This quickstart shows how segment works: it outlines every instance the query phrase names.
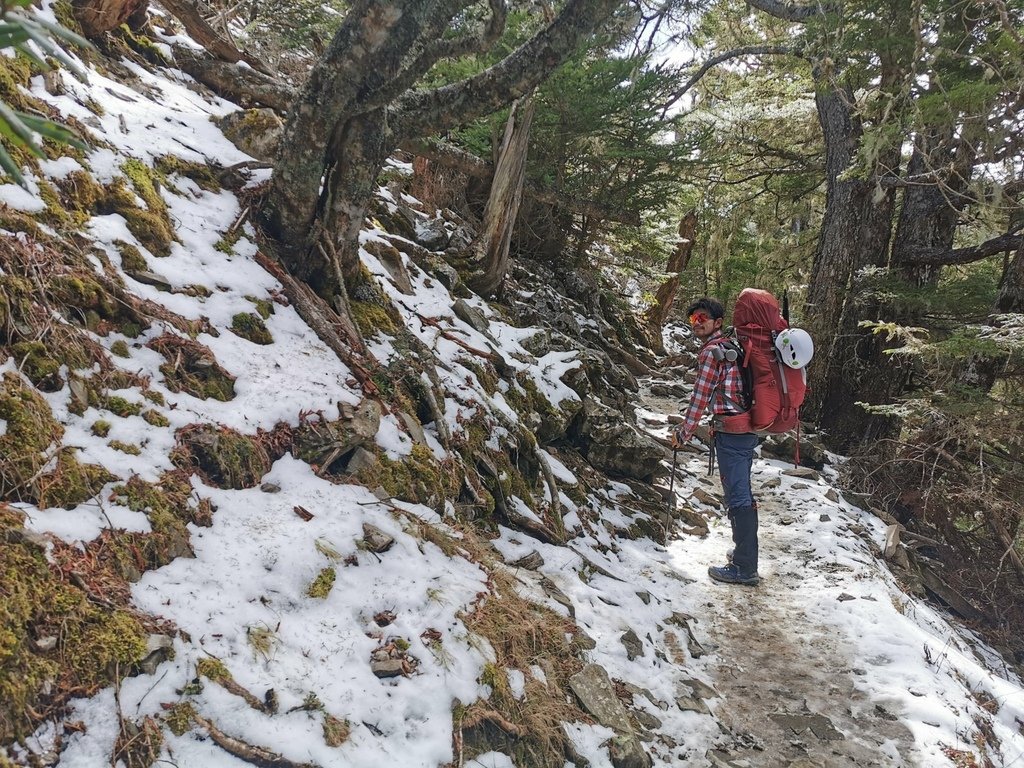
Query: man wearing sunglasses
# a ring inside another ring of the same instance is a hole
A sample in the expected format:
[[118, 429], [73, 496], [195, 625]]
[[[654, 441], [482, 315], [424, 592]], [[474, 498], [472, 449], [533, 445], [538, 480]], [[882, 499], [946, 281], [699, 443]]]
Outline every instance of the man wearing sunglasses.
[[[702, 343], [697, 362], [697, 375], [684, 421], [673, 431], [672, 446], [677, 449], [688, 443], [694, 434], [705, 411], [710, 405], [713, 417], [743, 412], [742, 376], [734, 349], [727, 345], [728, 337], [723, 334], [724, 308], [716, 299], [705, 297], [693, 303], [686, 311], [693, 333]], [[757, 508], [752, 495], [750, 478], [754, 451], [760, 438], [754, 433], [736, 434], [713, 430], [713, 449], [718, 455], [719, 471], [732, 530], [732, 536], [735, 547], [731, 562], [724, 566], [709, 568], [709, 576], [716, 581], [733, 584], [756, 585], [759, 581], [758, 572]]]

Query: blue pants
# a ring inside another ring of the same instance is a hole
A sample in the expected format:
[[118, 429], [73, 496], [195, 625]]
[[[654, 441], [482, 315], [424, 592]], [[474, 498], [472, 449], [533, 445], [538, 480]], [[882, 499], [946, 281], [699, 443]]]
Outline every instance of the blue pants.
[[732, 536], [735, 546], [733, 562], [741, 574], [756, 573], [758, 564], [757, 511], [751, 488], [751, 473], [754, 451], [759, 441], [759, 436], [750, 433], [738, 434], [715, 432], [715, 445], [721, 481], [732, 530]]

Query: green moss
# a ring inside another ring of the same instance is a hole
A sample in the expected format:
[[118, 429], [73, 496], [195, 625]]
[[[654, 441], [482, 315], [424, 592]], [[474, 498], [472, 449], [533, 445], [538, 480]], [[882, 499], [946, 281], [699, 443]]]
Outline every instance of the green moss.
[[48, 348], [41, 341], [26, 341], [14, 344], [11, 348], [11, 352], [20, 370], [39, 388], [44, 391], [58, 391], [63, 385], [63, 381], [59, 375], [61, 365], [60, 361], [50, 357]]
[[[59, 570], [50, 567], [43, 549], [24, 540], [17, 535], [22, 526], [22, 518], [7, 507], [0, 510], [0, 539], [6, 543], [0, 549], [0, 663], [0, 744], [7, 744], [34, 730], [35, 711], [59, 704], [71, 695], [89, 695], [118, 675], [122, 675], [146, 652], [145, 635], [137, 618], [126, 611], [98, 606], [87, 600], [83, 592], [67, 583]], [[33, 641], [47, 636], [59, 639], [55, 649], [43, 652]]]
[[161, 353], [168, 360], [167, 364], [159, 366], [167, 387], [174, 392], [186, 392], [201, 399], [211, 398], [226, 402], [234, 398], [234, 377], [216, 363], [211, 350], [194, 341], [170, 334], [166, 334], [149, 342], [147, 346]]
[[124, 241], [116, 240], [114, 244], [117, 248], [121, 257], [121, 266], [124, 271], [130, 273], [147, 271], [149, 266], [140, 250], [136, 247]]
[[81, 503], [96, 497], [104, 485], [118, 478], [101, 466], [92, 464], [83, 464], [79, 462], [73, 448], [63, 448], [58, 455], [57, 466], [53, 472], [43, 475], [36, 482], [39, 506], [72, 509]]
[[134, 511], [145, 513], [154, 532], [148, 535], [136, 534], [131, 543], [133, 550], [123, 554], [131, 556], [131, 561], [122, 557], [122, 566], [131, 567], [140, 556], [145, 566], [158, 567], [166, 564], [178, 556], [190, 553], [187, 523], [196, 521], [198, 512], [190, 503], [193, 489], [184, 472], [164, 473], [158, 483], [145, 482], [136, 476], [131, 478], [125, 483], [114, 487], [111, 492], [111, 500], [125, 505]]
[[370, 301], [353, 300], [350, 304], [352, 315], [363, 337], [371, 337], [382, 332], [392, 336], [397, 335], [399, 328], [399, 324], [384, 307], [377, 303]]
[[185, 702], [173, 705], [165, 714], [164, 720], [171, 732], [177, 736], [181, 736], [191, 730], [194, 724], [194, 719], [197, 713], [192, 704]]
[[162, 406], [167, 405], [164, 396], [159, 391], [151, 390], [146, 390], [142, 392], [143, 397], [150, 402], [156, 405]]
[[141, 412], [141, 417], [148, 423], [154, 426], [161, 427], [169, 427], [170, 423], [169, 419], [157, 411], [152, 409]]
[[376, 463], [361, 470], [355, 478], [369, 488], [383, 487], [392, 497], [439, 508], [445, 499], [456, 498], [461, 484], [461, 476], [456, 472], [443, 468], [428, 448], [415, 444], [410, 455], [398, 461], [392, 460], [383, 454], [379, 455]]
[[0, 437], [0, 500], [34, 500], [34, 495], [28, 486], [49, 459], [45, 453], [51, 445], [60, 441], [64, 433], [63, 427], [54, 419], [48, 404], [39, 394], [25, 385], [19, 376], [10, 372], [4, 374], [0, 388], [0, 419], [6, 422], [6, 430]]
[[137, 403], [133, 403], [120, 396], [108, 396], [103, 403], [105, 409], [123, 418], [139, 415], [142, 409], [142, 405]]
[[137, 456], [141, 454], [141, 448], [136, 445], [117, 440], [111, 440], [109, 446], [115, 450], [131, 455], [135, 455]]
[[127, 161], [123, 169], [147, 207], [143, 208], [138, 205], [135, 194], [128, 187], [123, 179], [116, 179], [105, 187], [103, 198], [98, 203], [97, 212], [103, 214], [119, 214], [125, 219], [127, 227], [137, 240], [155, 256], [168, 256], [174, 238], [173, 229], [165, 205], [156, 190], [151, 173], [140, 161]]
[[151, 64], [158, 66], [168, 66], [169, 62], [156, 44], [147, 36], [134, 33], [127, 24], [121, 24], [117, 31], [119, 36], [129, 48]]
[[252, 313], [238, 313], [233, 316], [231, 328], [233, 333], [254, 343], [262, 345], [268, 345], [273, 343], [274, 339], [259, 315]]
[[103, 420], [98, 420], [92, 424], [91, 430], [92, 434], [99, 437], [105, 437], [108, 435], [112, 425], [108, 422]]
[[257, 486], [270, 468], [270, 459], [267, 453], [256, 440], [233, 430], [209, 425], [197, 425], [180, 430], [177, 434], [179, 445], [172, 454], [171, 458], [175, 465], [186, 471], [198, 468], [206, 477], [209, 482], [219, 487], [239, 489]]
[[324, 713], [322, 728], [324, 740], [327, 745], [333, 747], [339, 747], [345, 743], [349, 738], [351, 733], [351, 723], [347, 720], [341, 719], [329, 714]]
[[196, 662], [196, 674], [215, 682], [230, 680], [232, 676], [221, 660], [211, 657], [203, 657]]
[[307, 587], [306, 594], [310, 597], [318, 599], [326, 599], [334, 585], [336, 577], [336, 573], [334, 567], [327, 567], [322, 569], [312, 583]]
[[111, 346], [110, 350], [113, 355], [123, 358], [130, 358], [130, 352], [127, 343], [123, 340], [116, 340]]
[[214, 246], [215, 250], [230, 255], [235, 255], [235, 245], [241, 237], [242, 233], [240, 228], [232, 232], [225, 233]]
[[253, 296], [245, 296], [246, 299], [254, 304], [257, 312], [264, 320], [269, 319], [270, 316], [274, 314], [274, 305], [273, 301], [266, 299], [260, 299]]
[[221, 185], [214, 171], [207, 164], [188, 161], [172, 155], [165, 155], [154, 159], [154, 167], [161, 175], [168, 176], [176, 174], [191, 179], [202, 189], [210, 192], [217, 192], [221, 190]]
[[15, 109], [24, 110], [32, 105], [32, 99], [20, 89], [29, 87], [32, 75], [32, 62], [20, 52], [12, 57], [4, 56], [0, 63], [0, 97], [7, 104]]

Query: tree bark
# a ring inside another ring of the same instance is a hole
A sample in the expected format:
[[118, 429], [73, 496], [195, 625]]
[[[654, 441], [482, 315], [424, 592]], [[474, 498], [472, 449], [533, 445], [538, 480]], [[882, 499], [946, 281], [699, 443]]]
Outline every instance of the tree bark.
[[223, 97], [244, 105], [258, 104], [269, 107], [281, 113], [286, 112], [296, 97], [297, 91], [288, 85], [253, 69], [218, 59], [190, 48], [175, 45], [172, 49], [174, 59], [179, 68]]
[[644, 319], [653, 350], [660, 355], [666, 354], [662, 334], [665, 321], [673, 305], [678, 289], [680, 274], [688, 266], [693, 250], [696, 238], [697, 218], [696, 212], [691, 210], [681, 218], [678, 229], [679, 242], [669, 259], [666, 270], [670, 275], [657, 289], [653, 304], [647, 311]]
[[993, 308], [993, 313], [1024, 313], [1024, 243], [1018, 249], [1006, 269], [1000, 283], [998, 296]]
[[147, 5], [148, 0], [73, 0], [72, 6], [74, 15], [81, 26], [85, 37], [95, 40], [121, 25]]
[[517, 217], [522, 195], [531, 125], [535, 107], [531, 98], [523, 102], [516, 102], [511, 109], [506, 125], [504, 136], [498, 152], [498, 158], [488, 201], [485, 208], [481, 230], [473, 247], [479, 272], [467, 281], [470, 287], [482, 295], [491, 295], [499, 289], [507, 271], [512, 231]]
[[[403, 139], [424, 136], [490, 112], [529, 92], [574, 51], [579, 43], [618, 6], [621, 0], [570, 0], [551, 24], [510, 55], [473, 78], [429, 92], [409, 90], [440, 56], [451, 52], [444, 35], [453, 16], [471, 3], [467, 0], [404, 0], [397, 2], [358, 0], [349, 11], [322, 59], [317, 63], [289, 115], [264, 215], [268, 230], [283, 244], [282, 259], [295, 274], [308, 276], [319, 292], [330, 292], [340, 276], [358, 273], [358, 233], [374, 192], [376, 176], [391, 151], [398, 147]], [[317, 243], [325, 238], [332, 243], [328, 257], [340, 263], [324, 265]], [[495, 35], [485, 32], [478, 40], [484, 43]]]
[[189, 35], [207, 51], [217, 58], [230, 63], [244, 61], [255, 69], [271, 77], [271, 73], [261, 61], [239, 50], [232, 41], [223, 39], [202, 16], [196, 4], [191, 0], [161, 0], [161, 4], [183, 24]]

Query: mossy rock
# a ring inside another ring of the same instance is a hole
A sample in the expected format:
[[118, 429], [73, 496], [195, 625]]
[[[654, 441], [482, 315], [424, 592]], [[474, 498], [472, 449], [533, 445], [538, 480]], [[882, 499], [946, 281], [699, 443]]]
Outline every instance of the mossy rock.
[[356, 480], [370, 489], [383, 487], [391, 497], [423, 504], [439, 510], [443, 505], [445, 500], [457, 498], [462, 482], [462, 475], [451, 467], [443, 466], [426, 446], [414, 445], [410, 455], [394, 461], [381, 453], [377, 462], [360, 470], [356, 475]]
[[271, 462], [268, 453], [256, 440], [231, 429], [209, 425], [193, 425], [177, 432], [178, 445], [172, 455], [175, 465], [185, 470], [198, 469], [211, 484], [224, 488], [243, 489], [257, 486], [270, 468]]
[[268, 345], [273, 343], [274, 339], [260, 316], [254, 313], [238, 313], [233, 316], [232, 320], [231, 331], [237, 335], [259, 345]]
[[211, 350], [193, 340], [169, 334], [165, 334], [147, 343], [148, 347], [155, 350], [164, 356], [168, 362], [160, 367], [167, 387], [173, 392], [185, 392], [201, 399], [216, 399], [224, 402], [229, 401], [235, 397], [234, 384], [235, 378], [217, 363]]
[[[138, 161], [129, 161], [125, 166], [125, 173], [129, 173], [135, 192], [130, 189], [123, 179], [118, 178], [104, 188], [104, 194], [97, 206], [97, 214], [119, 214], [125, 219], [127, 227], [134, 237], [155, 256], [163, 257], [170, 254], [170, 247], [175, 238], [167, 210], [154, 185], [150, 170]], [[147, 208], [140, 207], [136, 200], [136, 191], [146, 204]]]
[[307, 596], [317, 599], [326, 599], [334, 585], [336, 578], [336, 573], [334, 567], [327, 567], [322, 569], [314, 580], [307, 588], [306, 592]]
[[131, 244], [117, 239], [114, 243], [121, 257], [121, 267], [127, 273], [142, 272], [149, 270], [149, 265], [142, 253], [138, 248]]
[[36, 496], [29, 485], [48, 461], [47, 450], [62, 439], [64, 432], [63, 427], [55, 420], [48, 404], [39, 394], [25, 384], [18, 375], [9, 372], [4, 374], [0, 388], [0, 419], [6, 422], [6, 430], [0, 437], [0, 500], [26, 501], [33, 502]]
[[192, 180], [202, 189], [209, 192], [219, 192], [222, 188], [216, 174], [207, 164], [189, 161], [172, 155], [166, 155], [154, 159], [154, 169], [164, 176], [178, 175]]
[[266, 320], [274, 314], [274, 301], [267, 299], [261, 299], [248, 295], [244, 297], [255, 305], [256, 310], [262, 319]]
[[124, 534], [110, 544], [116, 568], [128, 579], [137, 580], [141, 575], [138, 569], [160, 567], [179, 557], [192, 557], [188, 523], [207, 524], [202, 504], [197, 506], [192, 503], [193, 489], [185, 471], [166, 472], [157, 483], [146, 482], [136, 476], [112, 489], [111, 500], [123, 504], [134, 511], [145, 513], [152, 528], [152, 533], [146, 534], [134, 533]]
[[[0, 565], [0, 690], [0, 744], [8, 744], [32, 732], [40, 720], [52, 714], [73, 695], [89, 695], [131, 671], [132, 666], [146, 654], [146, 634], [138, 618], [127, 610], [97, 606], [78, 588], [69, 584], [57, 567], [49, 564], [45, 550], [24, 536], [21, 515], [5, 507], [0, 510]], [[54, 638], [54, 645], [37, 642], [43, 638]]]
[[79, 463], [73, 448], [63, 448], [58, 455], [57, 466], [53, 472], [43, 475], [35, 482], [37, 502], [40, 507], [56, 507], [71, 509], [84, 502], [97, 496], [103, 486], [119, 479], [103, 467], [98, 465]]
[[276, 159], [279, 142], [284, 129], [284, 123], [272, 109], [264, 108], [235, 112], [213, 120], [228, 139], [244, 152], [259, 160], [271, 162]]
[[11, 353], [20, 369], [37, 388], [45, 392], [54, 392], [60, 390], [63, 386], [64, 382], [59, 374], [61, 363], [50, 356], [47, 347], [40, 341], [24, 341], [14, 344], [11, 348]]

